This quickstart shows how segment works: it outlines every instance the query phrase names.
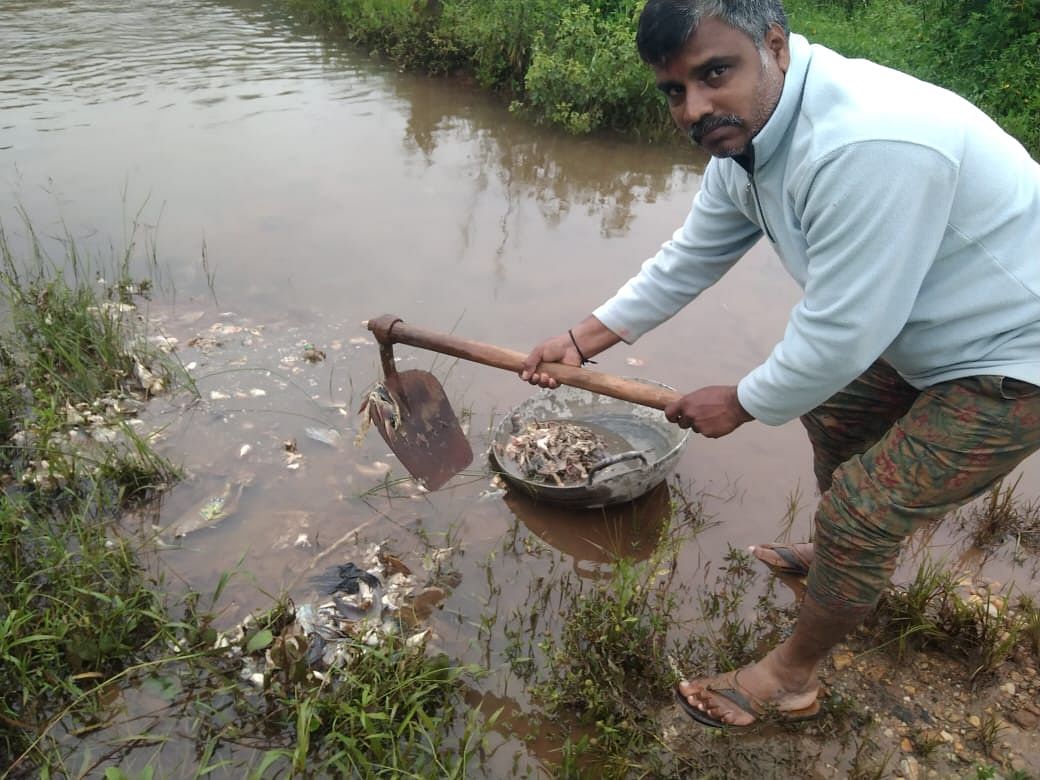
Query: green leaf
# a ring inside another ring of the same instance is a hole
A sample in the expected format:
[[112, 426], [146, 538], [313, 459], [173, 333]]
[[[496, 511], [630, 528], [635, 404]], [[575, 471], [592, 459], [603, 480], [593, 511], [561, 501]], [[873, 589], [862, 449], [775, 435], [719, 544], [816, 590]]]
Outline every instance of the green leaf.
[[272, 632], [268, 629], [263, 629], [254, 634], [247, 643], [246, 652], [253, 653], [265, 649], [273, 642], [274, 637]]

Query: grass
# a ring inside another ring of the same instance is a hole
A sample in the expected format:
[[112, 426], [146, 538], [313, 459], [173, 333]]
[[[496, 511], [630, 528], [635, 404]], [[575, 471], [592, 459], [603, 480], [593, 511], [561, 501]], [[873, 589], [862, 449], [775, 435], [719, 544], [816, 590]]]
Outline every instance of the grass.
[[[52, 735], [60, 722], [64, 730], [90, 731], [108, 718], [104, 683], [160, 651], [176, 632], [158, 589], [141, 568], [132, 545], [117, 533], [115, 522], [128, 503], [153, 497], [177, 478], [177, 468], [156, 454], [127, 419], [144, 399], [175, 374], [136, 332], [134, 301], [147, 286], [130, 280], [127, 257], [102, 285], [73, 249], [60, 265], [45, 256], [30, 226], [28, 258], [17, 258], [6, 233], [0, 228], [0, 299], [7, 323], [0, 336], [0, 467], [4, 488], [0, 495], [0, 752], [15, 771], [62, 764], [62, 748]], [[152, 385], [141, 385], [146, 365]]]
[[[572, 568], [549, 566], [549, 574], [534, 581], [522, 603], [501, 629], [510, 641], [503, 653], [513, 673], [527, 683], [526, 688], [536, 706], [528, 715], [528, 726], [555, 743], [554, 777], [723, 777], [735, 767], [778, 766], [776, 755], [764, 756], [734, 740], [682, 746], [668, 737], [667, 714], [672, 712], [672, 688], [678, 677], [732, 668], [772, 644], [790, 621], [789, 613], [776, 607], [770, 587], [749, 604], [758, 584], [748, 554], [731, 549], [717, 567], [715, 580], [694, 591], [678, 565], [679, 547], [712, 523], [700, 502], [692, 497], [692, 488], [677, 482], [671, 487], [672, 511], [653, 552], [643, 560], [616, 558], [602, 577], [580, 577]], [[516, 538], [509, 540], [508, 551], [540, 556], [550, 554], [535, 543]], [[494, 621], [482, 621], [481, 631], [491, 633]], [[755, 617], [745, 617], [749, 606], [755, 607]], [[692, 610], [696, 618], [683, 617]]]
[[[485, 725], [474, 711], [463, 717], [462, 696], [478, 670], [453, 664], [444, 654], [426, 652], [425, 646], [410, 646], [401, 634], [387, 634], [374, 646], [353, 639], [342, 643], [342, 662], [314, 677], [307, 659], [309, 637], [300, 635], [294, 620], [294, 606], [282, 597], [270, 610], [249, 621], [249, 625], [229, 652], [214, 658], [208, 668], [205, 696], [197, 698], [198, 669], [182, 668], [175, 689], [182, 692], [172, 704], [190, 714], [202, 736], [196, 750], [216, 753], [219, 747], [247, 744], [257, 758], [249, 777], [288, 776], [407, 777], [464, 777], [478, 750]], [[243, 686], [239, 677], [252, 659], [268, 659], [262, 690]]]
[[883, 645], [894, 645], [899, 659], [916, 650], [935, 650], [966, 663], [970, 683], [978, 684], [991, 679], [1004, 662], [1011, 658], [1022, 640], [1032, 643], [1036, 619], [1030, 598], [1020, 598], [1017, 606], [1013, 606], [1009, 591], [1000, 597], [988, 592], [968, 593], [959, 575], [928, 558], [920, 565], [913, 581], [904, 586], [893, 586], [884, 593], [870, 624]]

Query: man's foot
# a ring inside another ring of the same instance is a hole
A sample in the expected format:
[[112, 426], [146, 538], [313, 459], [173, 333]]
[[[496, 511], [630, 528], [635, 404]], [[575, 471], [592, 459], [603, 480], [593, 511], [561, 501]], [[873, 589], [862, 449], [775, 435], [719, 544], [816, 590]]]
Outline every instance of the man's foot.
[[774, 651], [757, 663], [739, 670], [711, 678], [681, 682], [676, 685], [676, 692], [683, 709], [696, 720], [710, 726], [749, 726], [765, 716], [772, 720], [795, 721], [811, 719], [818, 715], [821, 706], [817, 700], [819, 685], [815, 674], [802, 681], [793, 680], [791, 675], [779, 667]]
[[807, 576], [810, 567], [815, 557], [813, 543], [795, 543], [790, 545], [774, 544], [753, 545], [748, 548], [751, 554], [778, 573], [799, 577]]

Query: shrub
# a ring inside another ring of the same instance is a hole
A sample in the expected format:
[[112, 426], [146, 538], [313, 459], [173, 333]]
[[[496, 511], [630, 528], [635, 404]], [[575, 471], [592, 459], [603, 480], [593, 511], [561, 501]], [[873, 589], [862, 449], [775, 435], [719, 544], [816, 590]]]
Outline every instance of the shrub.
[[535, 44], [532, 62], [525, 79], [525, 106], [535, 109], [540, 116], [575, 133], [587, 133], [601, 128], [628, 129], [640, 127], [650, 118], [650, 125], [659, 127], [665, 114], [664, 105], [655, 88], [651, 72], [640, 60], [634, 43], [635, 17], [642, 2], [630, 0], [617, 12], [606, 17], [590, 5], [582, 4], [566, 9], [553, 36], [541, 34]]

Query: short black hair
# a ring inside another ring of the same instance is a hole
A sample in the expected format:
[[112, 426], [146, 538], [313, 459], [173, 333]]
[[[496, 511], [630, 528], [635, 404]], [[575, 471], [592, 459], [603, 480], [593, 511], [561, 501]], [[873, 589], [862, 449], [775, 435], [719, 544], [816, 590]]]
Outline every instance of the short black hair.
[[651, 66], [663, 66], [680, 51], [693, 34], [702, 18], [713, 17], [746, 34], [759, 49], [763, 48], [765, 36], [772, 25], [778, 24], [786, 36], [790, 34], [785, 11], [780, 0], [648, 0], [640, 16], [636, 40], [640, 57]]

